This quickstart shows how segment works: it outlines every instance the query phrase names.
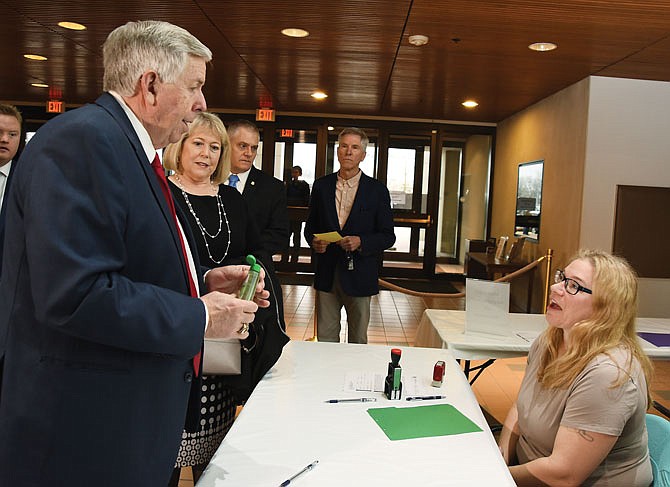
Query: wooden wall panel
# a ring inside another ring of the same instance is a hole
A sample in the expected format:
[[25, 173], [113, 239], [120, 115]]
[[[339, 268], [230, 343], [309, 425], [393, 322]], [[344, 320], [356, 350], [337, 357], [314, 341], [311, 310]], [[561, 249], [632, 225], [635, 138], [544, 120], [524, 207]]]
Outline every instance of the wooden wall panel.
[[[513, 236], [518, 168], [519, 163], [544, 159], [543, 197], [540, 236], [539, 243], [526, 242], [522, 256], [528, 261], [545, 254], [548, 248], [554, 249], [554, 268], [565, 265], [579, 245], [582, 197], [584, 178], [587, 117], [588, 113], [589, 80], [586, 79], [561, 91], [504, 121], [498, 127], [496, 141], [491, 232], [492, 238], [504, 235]], [[535, 273], [533, 312], [542, 312], [542, 292], [544, 285], [545, 271]], [[525, 299], [524, 285], [512, 290], [512, 306], [522, 307]]]

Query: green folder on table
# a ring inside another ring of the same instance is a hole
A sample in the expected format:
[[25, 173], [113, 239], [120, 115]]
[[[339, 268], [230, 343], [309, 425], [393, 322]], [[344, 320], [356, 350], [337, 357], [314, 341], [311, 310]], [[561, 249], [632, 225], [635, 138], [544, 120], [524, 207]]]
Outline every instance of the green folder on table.
[[390, 440], [398, 440], [459, 434], [482, 431], [478, 426], [453, 406], [448, 404], [398, 408], [394, 407], [382, 408], [371, 408], [367, 410], [369, 414], [384, 432]]

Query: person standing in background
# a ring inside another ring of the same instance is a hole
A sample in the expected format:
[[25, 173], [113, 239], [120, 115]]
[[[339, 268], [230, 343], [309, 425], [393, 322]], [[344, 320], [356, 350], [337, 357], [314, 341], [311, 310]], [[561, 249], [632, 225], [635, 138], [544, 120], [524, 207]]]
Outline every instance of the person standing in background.
[[261, 257], [271, 275], [272, 286], [278, 301], [282, 323], [284, 323], [283, 312], [283, 300], [281, 287], [274, 273], [273, 255], [282, 253], [288, 248], [288, 216], [285, 187], [283, 182], [253, 166], [254, 161], [257, 155], [260, 142], [260, 134], [258, 128], [249, 120], [239, 119], [228, 124], [227, 129], [231, 147], [231, 163], [230, 172], [226, 184], [235, 187], [242, 195], [248, 206], [253, 222], [256, 226], [260, 235], [260, 247], [264, 253]]
[[[246, 323], [253, 322], [258, 304], [233, 297], [249, 271], [244, 265], [213, 268], [203, 277], [191, 232], [181, 211], [174, 206], [156, 150], [178, 140], [199, 111], [207, 110], [202, 88], [211, 51], [186, 30], [162, 21], [127, 22], [110, 33], [103, 46], [104, 92], [95, 103], [61, 114], [40, 128], [21, 155], [6, 204], [7, 234], [3, 274], [0, 284], [0, 361], [3, 365], [0, 395], [0, 469], [3, 484], [15, 487], [137, 486], [164, 487], [171, 475], [185, 423], [198, 424], [203, 337], [246, 339]], [[256, 289], [259, 305], [268, 306], [263, 293]], [[189, 409], [189, 398], [196, 400], [195, 408]]]
[[[306, 224], [304, 234], [315, 254], [315, 269], [314, 286], [317, 291], [317, 336], [319, 341], [340, 342], [340, 315], [342, 307], [346, 309], [348, 325], [348, 341], [352, 343], [367, 343], [367, 332], [370, 316], [370, 298], [379, 293], [378, 272], [384, 250], [390, 248], [395, 242], [394, 226], [389, 192], [385, 185], [361, 172], [359, 166], [366, 156], [368, 138], [363, 130], [356, 128], [346, 128], [339, 134], [337, 152], [340, 168], [338, 172], [317, 179], [313, 184], [309, 215]], [[315, 235], [336, 231], [344, 237], [335, 244], [321, 239]]]
[[2, 266], [3, 246], [5, 231], [5, 209], [4, 196], [8, 193], [13, 173], [11, 168], [17, 164], [15, 159], [21, 140], [21, 130], [22, 118], [20, 113], [13, 105], [0, 104], [0, 277], [2, 273]]
[[[299, 179], [302, 175], [302, 168], [296, 165], [291, 168], [291, 180], [287, 183], [286, 188], [287, 202], [288, 206], [297, 207], [309, 207], [310, 189], [308, 182]], [[289, 229], [289, 239], [292, 235], [292, 246], [288, 252], [288, 261], [297, 263], [299, 258], [299, 254], [301, 243], [302, 220], [298, 219], [297, 220], [291, 219]]]

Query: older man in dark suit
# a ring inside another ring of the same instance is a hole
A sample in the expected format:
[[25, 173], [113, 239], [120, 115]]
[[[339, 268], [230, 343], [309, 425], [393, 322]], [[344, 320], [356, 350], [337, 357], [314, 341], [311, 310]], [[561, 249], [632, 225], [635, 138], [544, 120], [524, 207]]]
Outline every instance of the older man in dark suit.
[[[348, 323], [348, 341], [354, 343], [367, 343], [367, 332], [370, 315], [370, 300], [372, 295], [378, 294], [378, 269], [385, 249], [390, 248], [395, 241], [394, 226], [388, 189], [380, 182], [362, 173], [359, 166], [366, 156], [368, 137], [362, 129], [348, 128], [339, 133], [337, 154], [340, 165], [339, 171], [316, 180], [313, 186], [309, 213], [304, 234], [315, 253], [315, 274], [314, 287], [318, 290], [317, 303], [318, 341], [340, 342], [340, 309], [345, 306]], [[337, 232], [344, 238], [334, 243], [318, 236], [329, 232]]]
[[207, 109], [202, 90], [211, 51], [184, 29], [164, 22], [131, 22], [112, 31], [103, 47], [105, 93], [95, 103], [59, 116], [40, 129], [22, 154], [7, 207], [7, 241], [0, 292], [0, 359], [4, 360], [0, 405], [0, 469], [3, 486], [166, 486], [172, 471], [186, 417], [189, 396], [198, 398], [200, 355], [204, 336], [244, 339], [258, 305], [223, 293], [238, 288], [247, 271], [242, 266], [212, 269], [203, 282], [188, 225], [180, 211], [175, 213], [156, 150], [178, 140], [198, 111]]

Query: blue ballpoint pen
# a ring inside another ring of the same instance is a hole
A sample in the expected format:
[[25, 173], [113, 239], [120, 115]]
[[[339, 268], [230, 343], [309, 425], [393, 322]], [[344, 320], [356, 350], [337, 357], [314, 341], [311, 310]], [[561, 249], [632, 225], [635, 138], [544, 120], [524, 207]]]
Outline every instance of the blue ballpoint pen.
[[316, 460], [315, 461], [308, 465], [299, 472], [280, 484], [280, 487], [285, 487], [289, 485], [294, 480], [298, 477], [307, 472], [308, 472], [314, 468], [319, 462], [320, 461]]

